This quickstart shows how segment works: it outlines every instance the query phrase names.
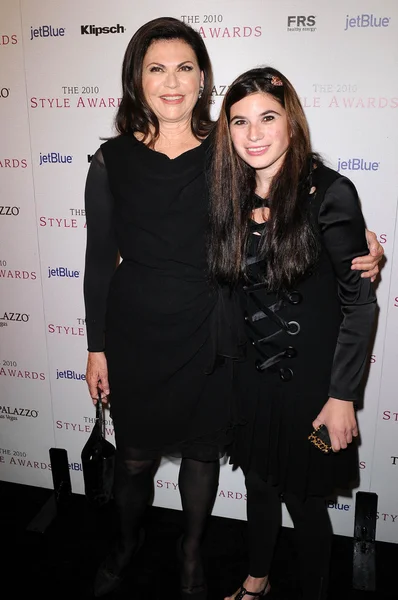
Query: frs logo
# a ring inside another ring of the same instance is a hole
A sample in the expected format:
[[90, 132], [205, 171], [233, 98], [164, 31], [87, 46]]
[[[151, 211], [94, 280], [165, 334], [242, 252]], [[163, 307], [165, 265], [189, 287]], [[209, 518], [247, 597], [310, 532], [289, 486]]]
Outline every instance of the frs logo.
[[30, 317], [30, 315], [23, 313], [21, 313], [5, 312], [3, 316], [1, 318], [0, 316], [0, 320], [7, 321], [28, 322]]
[[118, 24], [117, 25], [108, 27], [98, 27], [94, 25], [81, 25], [81, 35], [94, 35], [96, 36], [104, 34], [116, 34], [125, 32], [125, 27]]
[[297, 15], [292, 16], [287, 16], [287, 24], [288, 30], [295, 30], [297, 31], [302, 29], [310, 31], [315, 30], [316, 20], [314, 15], [307, 16]]
[[18, 216], [20, 213], [20, 207], [0, 206], [0, 215], [5, 216]]

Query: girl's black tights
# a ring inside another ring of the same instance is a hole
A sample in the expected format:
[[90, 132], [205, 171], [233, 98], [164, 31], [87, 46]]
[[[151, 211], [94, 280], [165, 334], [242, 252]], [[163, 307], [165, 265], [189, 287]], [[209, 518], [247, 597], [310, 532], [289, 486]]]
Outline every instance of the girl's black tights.
[[[303, 500], [291, 493], [284, 493], [283, 498], [293, 522], [298, 545], [299, 571], [303, 600], [325, 600], [327, 596], [329, 570], [333, 532], [326, 504], [324, 498], [310, 496]], [[282, 499], [276, 488], [263, 480], [254, 471], [249, 471], [246, 476], [247, 500], [248, 537], [249, 545], [249, 574], [254, 577], [265, 577], [269, 574], [279, 531], [281, 526], [282, 514], [281, 509]]]

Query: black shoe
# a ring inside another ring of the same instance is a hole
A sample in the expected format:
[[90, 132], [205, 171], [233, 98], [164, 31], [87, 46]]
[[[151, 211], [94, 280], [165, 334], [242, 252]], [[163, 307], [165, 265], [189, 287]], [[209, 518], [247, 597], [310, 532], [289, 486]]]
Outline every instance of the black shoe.
[[100, 566], [97, 571], [94, 583], [94, 597], [98, 598], [106, 595], [112, 592], [118, 588], [124, 576], [125, 571], [129, 564], [131, 559], [136, 555], [142, 546], [146, 535], [142, 529], [139, 534], [139, 539], [134, 549], [123, 556], [117, 548], [109, 554]]
[[[208, 600], [208, 594], [207, 585], [204, 580], [198, 584], [194, 585], [188, 585], [183, 576], [181, 578], [180, 596], [181, 600]], [[183, 536], [181, 536], [177, 543], [177, 556], [181, 568], [186, 562], [187, 558], [183, 551]], [[201, 562], [197, 566], [200, 571], [200, 575], [197, 579], [203, 578], [202, 570], [203, 570]]]
[[259, 599], [264, 597], [271, 591], [271, 587], [268, 581], [264, 589], [259, 592], [251, 592], [247, 591], [245, 587], [242, 585], [238, 591], [238, 593], [234, 596], [234, 600], [243, 600], [246, 595], [252, 597], [254, 600]]

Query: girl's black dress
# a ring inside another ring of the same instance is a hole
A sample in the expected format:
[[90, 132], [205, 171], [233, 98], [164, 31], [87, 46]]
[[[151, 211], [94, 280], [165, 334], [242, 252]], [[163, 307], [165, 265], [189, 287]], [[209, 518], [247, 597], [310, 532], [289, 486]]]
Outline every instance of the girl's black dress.
[[232, 461], [246, 472], [252, 468], [264, 479], [277, 486], [282, 491], [293, 492], [299, 496], [314, 495], [327, 496], [338, 488], [347, 489], [358, 477], [358, 448], [354, 441], [346, 450], [326, 455], [311, 445], [307, 439], [313, 428], [312, 423], [329, 397], [359, 402], [363, 375], [369, 362], [369, 345], [374, 323], [376, 299], [370, 279], [360, 277], [360, 272], [350, 269], [352, 258], [368, 253], [365, 235], [365, 225], [356, 191], [351, 181], [325, 166], [318, 165], [313, 174], [313, 181], [316, 191], [309, 199], [313, 220], [319, 233], [320, 255], [317, 264], [287, 293], [279, 296], [268, 292], [263, 276], [266, 265], [257, 256], [257, 247], [262, 226], [252, 222], [251, 244], [247, 258], [250, 280], [240, 291], [248, 338], [248, 360], [235, 364], [241, 415], [247, 424], [239, 428]]
[[[207, 275], [206, 238], [208, 227], [208, 196], [205, 173], [209, 140], [174, 159], [152, 150], [133, 136], [124, 135], [103, 143], [92, 160], [87, 178], [85, 197], [87, 224], [87, 242], [84, 289], [88, 351], [106, 351], [111, 392], [110, 404], [117, 446], [134, 449], [135, 459], [147, 459], [170, 453], [202, 460], [215, 460], [225, 451], [232, 425], [231, 402], [231, 368], [226, 362], [214, 360], [217, 342], [214, 336], [222, 310], [221, 298], [217, 290], [209, 284]], [[123, 260], [115, 271], [118, 250]]]

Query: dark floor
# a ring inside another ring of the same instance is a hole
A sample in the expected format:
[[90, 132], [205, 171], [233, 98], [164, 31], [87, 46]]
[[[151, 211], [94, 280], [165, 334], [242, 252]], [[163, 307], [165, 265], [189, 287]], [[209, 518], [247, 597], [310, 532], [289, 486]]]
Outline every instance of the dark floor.
[[[114, 521], [113, 506], [95, 510], [89, 507], [83, 495], [71, 495], [63, 511], [46, 527], [39, 524], [38, 531], [32, 531], [31, 527], [43, 506], [48, 506], [48, 500], [53, 497], [51, 490], [0, 482], [0, 511], [2, 596], [3, 600], [35, 597], [56, 600], [65, 598], [92, 599], [91, 586], [97, 565], [104, 555], [111, 539]], [[113, 594], [112, 599], [139, 599], [159, 600], [178, 599], [178, 572], [175, 555], [175, 543], [181, 531], [181, 512], [154, 507], [148, 509], [145, 544], [119, 591]], [[207, 575], [210, 588], [209, 600], [222, 600], [225, 595], [234, 591], [246, 574], [246, 522], [211, 516], [205, 544]], [[376, 591], [358, 591], [352, 589], [352, 571], [353, 539], [335, 535], [330, 586], [330, 599], [375, 600], [398, 599], [396, 576], [398, 569], [398, 544], [376, 543], [376, 568], [377, 580]], [[266, 598], [290, 600], [298, 598], [297, 587], [296, 559], [292, 529], [284, 528], [281, 533], [272, 572], [273, 592]]]

